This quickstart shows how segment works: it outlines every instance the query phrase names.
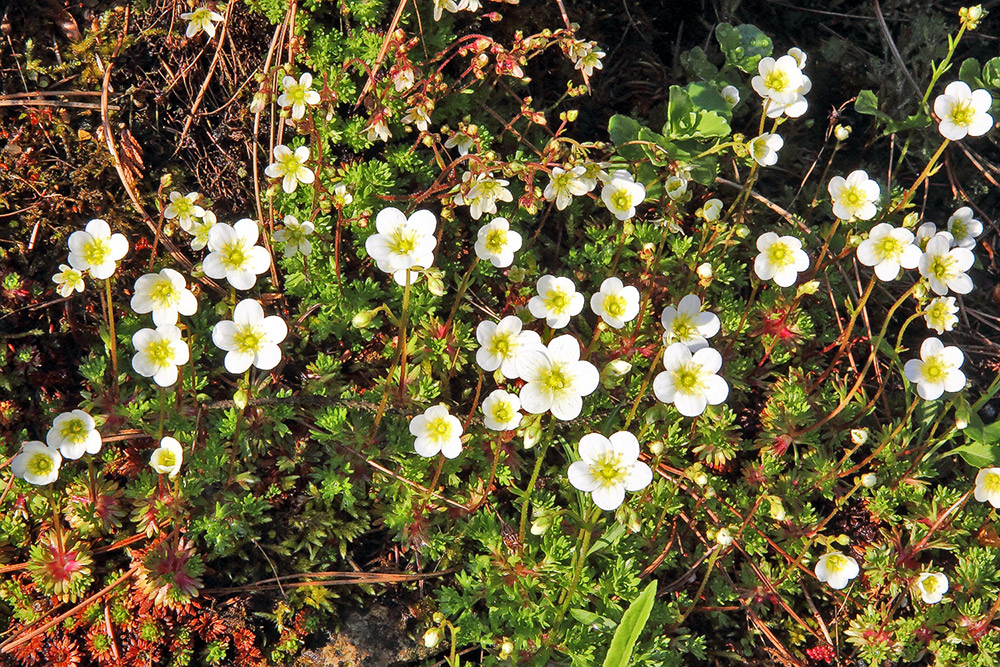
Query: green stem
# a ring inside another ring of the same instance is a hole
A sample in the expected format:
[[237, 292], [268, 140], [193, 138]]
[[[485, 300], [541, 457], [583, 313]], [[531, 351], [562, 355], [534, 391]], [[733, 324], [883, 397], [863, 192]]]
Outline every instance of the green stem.
[[656, 370], [658, 364], [663, 354], [665, 348], [661, 347], [654, 358], [634, 401], [622, 430], [627, 430], [637, 411], [639, 405], [647, 389], [653, 374]]
[[542, 438], [533, 471], [528, 484], [524, 492], [519, 525], [519, 542], [523, 544], [527, 525], [528, 512], [531, 498], [534, 488], [537, 482], [547, 449], [552, 438], [555, 422], [555, 418], [551, 418], [548, 428]]
[[117, 348], [114, 308], [112, 299], [111, 284], [110, 277], [105, 280], [105, 291], [107, 306], [107, 317], [109, 329], [110, 347], [113, 375], [113, 397], [117, 400], [119, 386], [118, 371]]
[[473, 272], [480, 260], [477, 255], [468, 269], [461, 279], [453, 306], [443, 327], [446, 336], [447, 336], [454, 318], [461, 303], [462, 298], [469, 284]]
[[966, 29], [966, 26], [963, 22], [954, 40], [949, 39], [949, 48], [948, 52], [940, 65], [933, 67], [933, 73], [929, 84], [921, 101], [921, 106], [926, 107], [933, 89], [940, 77], [946, 70], [957, 48], [958, 43], [962, 38]]
[[399, 339], [401, 347], [400, 356], [400, 375], [399, 394], [401, 398], [404, 395], [406, 387], [407, 338], [407, 330], [409, 311], [409, 301], [411, 288], [410, 271], [407, 271], [405, 284], [399, 333]]
[[936, 163], [950, 142], [948, 139], [944, 139], [923, 170], [915, 182], [907, 190], [897, 205], [892, 207], [883, 215], [883, 219], [892, 213], [901, 210], [905, 208], [914, 195], [916, 190], [929, 176]]

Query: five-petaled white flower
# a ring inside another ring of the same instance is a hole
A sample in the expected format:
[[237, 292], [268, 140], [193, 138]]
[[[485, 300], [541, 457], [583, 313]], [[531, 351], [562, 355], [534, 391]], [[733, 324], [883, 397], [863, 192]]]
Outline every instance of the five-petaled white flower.
[[380, 211], [376, 217], [376, 232], [365, 241], [366, 252], [374, 259], [379, 270], [392, 274], [397, 284], [405, 285], [408, 278], [412, 281], [411, 271], [428, 268], [433, 262], [433, 251], [438, 242], [434, 234], [437, 221], [432, 212], [425, 210], [415, 211], [409, 218], [401, 211], [391, 206]]
[[23, 444], [20, 452], [11, 462], [11, 471], [15, 476], [35, 485], [42, 486], [50, 484], [58, 478], [58, 473], [62, 458], [57, 448], [48, 446], [40, 441], [28, 441]]
[[572, 463], [568, 470], [569, 482], [577, 489], [585, 493], [590, 493], [593, 501], [601, 510], [610, 511], [617, 509], [624, 501], [626, 491], [638, 491], [649, 485], [652, 480], [652, 472], [648, 465], [638, 460], [640, 447], [636, 436], [626, 431], [619, 431], [607, 437], [595, 432], [585, 435], [580, 439], [578, 449], [581, 460]]
[[778, 286], [787, 287], [793, 284], [796, 280], [799, 272], [805, 271], [809, 265], [809, 257], [802, 248], [801, 240], [791, 236], [785, 236], [779, 237], [775, 232], [766, 232], [759, 237], [756, 243], [759, 254], [755, 257], [754, 269], [757, 276], [762, 280], [773, 280]]
[[[799, 86], [795, 91], [793, 99], [787, 103], [774, 99], [770, 99], [767, 105], [766, 115], [770, 118], [779, 118], [782, 114], [794, 119], [803, 115], [808, 109], [808, 102], [805, 97], [811, 90], [811, 80], [803, 72]], [[794, 47], [788, 51], [788, 55], [794, 58], [800, 71], [804, 69], [807, 59], [807, 54], [800, 49]]]
[[556, 337], [542, 350], [531, 349], [519, 355], [517, 364], [520, 376], [526, 381], [519, 394], [522, 406], [528, 413], [539, 414], [550, 411], [555, 418], [565, 421], [576, 418], [582, 410], [582, 397], [591, 394], [599, 384], [600, 376], [593, 364], [580, 360], [580, 344], [576, 338], [569, 334]]
[[832, 550], [820, 557], [816, 565], [815, 572], [818, 580], [822, 583], [826, 583], [835, 590], [840, 590], [846, 587], [851, 580], [858, 576], [860, 569], [858, 563], [854, 558]]
[[477, 221], [483, 213], [496, 214], [497, 209], [496, 205], [497, 201], [509, 202], [513, 201], [513, 195], [507, 187], [509, 180], [493, 178], [488, 174], [484, 173], [479, 174], [473, 179], [470, 171], [463, 175], [463, 182], [473, 181], [466, 194], [459, 192], [454, 196], [455, 205], [468, 205], [470, 209], [470, 216]]
[[496, 389], [484, 400], [481, 407], [484, 417], [484, 425], [489, 429], [497, 431], [504, 431], [516, 429], [520, 425], [522, 418], [520, 411], [521, 404], [518, 396], [500, 389]]
[[510, 229], [510, 222], [505, 218], [499, 217], [484, 225], [479, 229], [474, 247], [477, 256], [481, 259], [490, 261], [493, 266], [501, 268], [510, 266], [514, 260], [514, 253], [522, 247], [522, 238], [520, 234]]
[[981, 222], [973, 217], [973, 212], [970, 207], [965, 206], [956, 210], [949, 218], [947, 224], [947, 229], [952, 235], [954, 242], [957, 247], [963, 248], [971, 250], [976, 247], [976, 238], [983, 232], [983, 226]]
[[211, 252], [203, 259], [203, 269], [205, 274], [214, 279], [225, 279], [235, 288], [241, 290], [251, 289], [256, 283], [257, 276], [267, 271], [271, 263], [270, 255], [265, 248], [256, 245], [259, 235], [258, 225], [255, 221], [248, 219], [241, 219], [231, 226], [225, 223], [215, 224], [209, 229], [208, 247]]
[[933, 298], [926, 308], [924, 314], [924, 318], [928, 328], [935, 330], [938, 334], [942, 334], [947, 331], [951, 331], [958, 322], [957, 314], [958, 310], [955, 297], [939, 297]]
[[93, 454], [99, 453], [102, 447], [102, 438], [96, 427], [95, 421], [87, 412], [78, 409], [70, 412], [62, 413], [55, 418], [51, 427], [46, 435], [47, 446], [59, 449], [61, 455], [67, 459], [80, 459], [84, 453]]
[[311, 243], [307, 237], [313, 233], [315, 229], [314, 224], [308, 220], [300, 222], [294, 215], [285, 215], [284, 220], [284, 228], [274, 231], [274, 241], [285, 243], [284, 257], [288, 258], [300, 253], [304, 256], [310, 256], [312, 248]]
[[896, 228], [887, 223], [879, 223], [871, 231], [868, 238], [860, 243], [857, 249], [858, 260], [864, 265], [874, 267], [874, 273], [881, 281], [891, 281], [896, 279], [900, 272], [900, 268], [911, 269], [917, 268], [922, 254], [918, 246], [914, 244], [914, 234], [906, 228]]
[[938, 128], [942, 136], [953, 141], [964, 139], [967, 135], [975, 137], [986, 134], [994, 126], [994, 120], [989, 113], [992, 103], [992, 98], [989, 92], [983, 89], [972, 90], [967, 84], [961, 81], [954, 81], [946, 87], [944, 93], [936, 98], [934, 104], [934, 111], [940, 120]]
[[191, 38], [203, 31], [207, 34], [210, 39], [215, 37], [216, 30], [215, 23], [222, 21], [224, 17], [216, 12], [211, 10], [207, 7], [203, 6], [191, 12], [183, 13], [180, 15], [182, 19], [188, 21], [188, 25], [186, 31], [186, 37]]
[[969, 293], [973, 287], [973, 281], [965, 272], [972, 267], [975, 258], [970, 250], [963, 248], [951, 248], [951, 235], [944, 233], [938, 233], [928, 241], [919, 263], [920, 274], [928, 279], [931, 289], [937, 294], [942, 296], [947, 294], [949, 290], [959, 294]]
[[925, 572], [920, 574], [915, 583], [915, 588], [919, 592], [922, 599], [926, 604], [936, 604], [940, 602], [949, 588], [949, 583], [946, 575], [942, 573]]
[[553, 328], [563, 328], [569, 323], [571, 317], [578, 314], [582, 311], [585, 301], [584, 296], [576, 291], [572, 280], [565, 277], [557, 277], [545, 274], [537, 282], [537, 296], [532, 297], [528, 303], [528, 308], [533, 316], [540, 319], [544, 318], [549, 326]]
[[433, 0], [434, 7], [433, 12], [434, 21], [438, 21], [441, 19], [444, 9], [451, 13], [456, 13], [459, 11], [459, 7], [455, 0]]
[[224, 363], [225, 367], [230, 373], [237, 374], [243, 373], [249, 369], [251, 365], [262, 370], [269, 370], [277, 366], [281, 358], [280, 344], [287, 336], [287, 325], [281, 317], [272, 315], [265, 317], [261, 303], [252, 299], [245, 299], [237, 304], [233, 313], [233, 320], [222, 320], [213, 327], [212, 339], [216, 346], [227, 352]]
[[273, 151], [275, 162], [269, 165], [265, 170], [265, 174], [270, 178], [282, 178], [282, 188], [285, 193], [293, 193], [300, 182], [306, 185], [313, 183], [315, 179], [315, 173], [304, 164], [310, 159], [310, 149], [306, 146], [299, 146], [294, 152], [288, 147], [284, 145], [276, 145]]
[[644, 201], [646, 193], [645, 188], [641, 183], [635, 182], [631, 174], [625, 170], [616, 170], [602, 188], [601, 198], [607, 208], [619, 220], [626, 220], [636, 215], [636, 206]]
[[203, 217], [199, 220], [194, 222], [189, 232], [191, 236], [190, 244], [193, 251], [198, 251], [203, 249], [208, 245], [210, 229], [217, 223], [216, 215], [211, 211], [206, 211]]
[[964, 354], [957, 346], [945, 346], [937, 337], [929, 337], [923, 341], [920, 350], [920, 359], [911, 359], [904, 365], [904, 374], [909, 381], [917, 384], [917, 394], [925, 400], [937, 400], [945, 391], [958, 392], [965, 386], [966, 376], [960, 369], [964, 361]]
[[543, 195], [547, 201], [555, 201], [557, 210], [563, 210], [571, 203], [574, 196], [582, 196], [591, 190], [583, 177], [586, 171], [583, 166], [577, 165], [568, 170], [558, 167], [553, 167], [549, 183], [545, 187]]
[[448, 409], [443, 403], [426, 409], [423, 414], [415, 416], [409, 423], [409, 432], [415, 436], [414, 449], [420, 456], [431, 457], [441, 453], [445, 458], [452, 459], [456, 458], [462, 451], [461, 439], [463, 432], [461, 421], [449, 413]]
[[725, 379], [717, 374], [722, 364], [722, 356], [716, 349], [705, 347], [693, 351], [682, 343], [673, 343], [665, 349], [663, 362], [666, 370], [655, 377], [653, 383], [654, 393], [657, 399], [665, 403], [672, 403], [683, 416], [694, 417], [702, 414], [708, 405], [718, 405], [725, 401], [729, 393], [729, 386]]
[[981, 469], [976, 476], [974, 496], [978, 502], [988, 502], [995, 508], [1000, 509], [1000, 468], [994, 467]]
[[343, 183], [337, 183], [334, 187], [332, 200], [337, 208], [341, 209], [349, 205], [353, 202], [353, 195], [347, 190], [347, 186]]
[[602, 58], [605, 58], [606, 53], [595, 48], [591, 48], [581, 57], [576, 61], [574, 66], [576, 70], [582, 70], [585, 76], [592, 76], [595, 69], [603, 69], [603, 65]]
[[189, 348], [182, 338], [182, 334], [179, 328], [173, 325], [167, 325], [153, 329], [147, 328], [141, 329], [133, 335], [132, 342], [137, 352], [132, 359], [133, 369], [142, 376], [152, 378], [156, 384], [162, 387], [170, 386], [176, 382], [178, 375], [178, 366], [187, 363], [189, 359]]
[[291, 108], [291, 118], [298, 121], [304, 116], [307, 106], [316, 106], [320, 101], [320, 94], [312, 89], [313, 78], [311, 74], [307, 72], [301, 74], [297, 81], [293, 76], [285, 76], [282, 80], [283, 94], [278, 97], [277, 104], [283, 108]]
[[63, 297], [69, 297], [74, 291], [83, 292], [85, 287], [85, 283], [82, 272], [65, 264], [59, 264], [60, 272], [52, 276], [52, 280], [57, 285], [56, 289], [59, 295]]
[[178, 272], [169, 268], [164, 268], [158, 273], [145, 274], [136, 280], [133, 296], [130, 303], [132, 310], [140, 314], [151, 313], [154, 324], [158, 326], [177, 324], [178, 314], [188, 316], [193, 315], [197, 310], [197, 300], [193, 293], [187, 288], [185, 278]]
[[590, 303], [592, 311], [611, 327], [619, 329], [638, 315], [640, 295], [638, 289], [632, 286], [625, 286], [619, 278], [611, 277], [603, 281], [599, 291], [591, 296]]
[[862, 220], [869, 220], [875, 216], [877, 212], [876, 202], [880, 194], [880, 189], [878, 183], [868, 177], [867, 171], [861, 170], [855, 170], [849, 174], [847, 178], [836, 176], [831, 179], [828, 185], [828, 191], [832, 199], [833, 212], [836, 217], [843, 220], [849, 220], [855, 218]]
[[519, 356], [529, 349], [543, 350], [545, 349], [538, 334], [532, 331], [522, 329], [522, 322], [517, 316], [506, 316], [497, 323], [490, 321], [483, 321], [477, 327], [476, 336], [481, 348], [476, 353], [477, 364], [489, 373], [499, 369], [504, 378], [513, 379], [520, 377], [517, 363]]
[[183, 448], [175, 438], [168, 436], [161, 438], [159, 447], [153, 451], [150, 460], [151, 467], [159, 474], [167, 474], [170, 479], [174, 478], [179, 474], [183, 459]]
[[445, 143], [445, 148], [453, 148], [457, 147], [460, 155], [467, 155], [474, 145], [474, 137], [465, 131], [458, 130], [451, 134]]
[[758, 74], [751, 79], [751, 87], [763, 98], [777, 104], [789, 105], [796, 101], [804, 84], [804, 78], [796, 58], [791, 55], [780, 56], [777, 60], [771, 57], [763, 57], [758, 64]]
[[750, 141], [747, 146], [751, 157], [757, 164], [764, 167], [774, 165], [778, 159], [778, 151], [783, 147], [783, 140], [780, 135], [772, 133], [763, 133]]
[[87, 223], [85, 230], [72, 232], [68, 240], [69, 251], [68, 262], [71, 267], [82, 272], [88, 270], [93, 278], [103, 280], [112, 276], [117, 267], [116, 262], [127, 254], [129, 247], [126, 237], [119, 233], [112, 234], [110, 227], [106, 221], [99, 219], [94, 219]]
[[699, 296], [692, 294], [688, 294], [681, 299], [676, 308], [672, 306], [665, 307], [661, 317], [661, 321], [664, 328], [663, 341], [666, 346], [675, 343], [683, 343], [693, 351], [709, 346], [707, 340], [719, 332], [721, 327], [721, 322], [717, 315], [708, 311], [702, 312], [702, 306]]
[[170, 202], [164, 210], [164, 217], [169, 220], [176, 219], [178, 225], [185, 231], [190, 231], [196, 219], [204, 217], [205, 209], [196, 203], [200, 197], [199, 192], [194, 192], [184, 195], [177, 191], [172, 191], [169, 195]]

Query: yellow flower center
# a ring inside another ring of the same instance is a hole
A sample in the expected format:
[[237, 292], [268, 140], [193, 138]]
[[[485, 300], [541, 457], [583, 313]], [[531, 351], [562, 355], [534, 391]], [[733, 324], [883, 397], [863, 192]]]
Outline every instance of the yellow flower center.
[[764, 77], [764, 84], [766, 88], [779, 93], [785, 92], [790, 83], [789, 77], [785, 71], [780, 69], [774, 69]]
[[293, 151], [278, 159], [278, 170], [283, 174], [297, 174], [301, 166]]
[[51, 473], [54, 468], [54, 462], [51, 456], [45, 453], [39, 452], [31, 457], [28, 462], [26, 468], [34, 476], [43, 477]]
[[958, 220], [954, 220], [951, 227], [951, 232], [955, 240], [958, 241], [965, 239], [968, 234], [967, 226], [964, 221]]
[[983, 479], [983, 485], [988, 494], [992, 495], [1000, 493], [1000, 474], [990, 472], [985, 475]]
[[498, 333], [490, 340], [489, 350], [492, 355], [505, 359], [510, 358], [513, 346], [512, 341], [514, 334], [510, 333]]
[[91, 236], [91, 238], [84, 246], [83, 258], [86, 263], [92, 266], [97, 266], [103, 264], [108, 260], [111, 250], [110, 241], [106, 239]]
[[768, 259], [771, 264], [779, 269], [790, 265], [794, 262], [794, 253], [792, 248], [786, 242], [778, 241], [770, 245], [766, 253]]
[[540, 379], [542, 385], [550, 392], [556, 394], [562, 393], [570, 387], [572, 383], [570, 377], [566, 374], [563, 364], [554, 364], [543, 372]]
[[625, 313], [627, 305], [626, 298], [619, 294], [612, 295], [606, 295], [604, 302], [604, 309], [607, 315], [612, 318], [618, 319], [622, 318]]
[[631, 194], [625, 188], [620, 188], [613, 193], [610, 198], [612, 205], [616, 210], [623, 211], [629, 210], [633, 204]]
[[220, 251], [222, 261], [229, 270], [237, 270], [242, 268], [249, 259], [248, 254], [244, 245], [241, 241], [237, 240], [225, 243]]
[[928, 268], [930, 276], [942, 282], [946, 282], [950, 278], [955, 276], [954, 266], [956, 259], [949, 254], [947, 255], [940, 255], [934, 256]]
[[671, 327], [672, 332], [679, 341], [685, 341], [697, 335], [696, 327], [693, 324], [693, 318], [689, 315], [679, 315], [674, 320]]
[[498, 401], [492, 408], [493, 419], [503, 424], [510, 422], [514, 417], [515, 412], [512, 404], [508, 401], [502, 401]]
[[63, 423], [60, 432], [62, 438], [72, 443], [76, 444], [84, 441], [89, 431], [86, 424], [80, 419], [72, 419]]
[[928, 308], [927, 315], [927, 319], [934, 326], [931, 328], [936, 328], [945, 329], [950, 322], [951, 313], [946, 301], [937, 301]]
[[438, 443], [451, 438], [452, 434], [452, 426], [446, 417], [438, 417], [428, 421], [426, 435], [433, 442]]
[[688, 394], [697, 393], [703, 389], [702, 374], [700, 366], [692, 362], [687, 362], [674, 372], [674, 383], [677, 391]]
[[256, 354], [260, 349], [265, 337], [263, 332], [257, 326], [251, 325], [244, 325], [239, 328], [234, 336], [234, 342], [238, 351], [242, 353], [251, 353]]
[[624, 481], [625, 468], [622, 464], [622, 454], [613, 452], [606, 452], [599, 457], [591, 466], [591, 472], [594, 478], [598, 480], [602, 486], [608, 486], [620, 484]]
[[179, 198], [172, 203], [173, 208], [177, 213], [178, 217], [187, 217], [193, 212], [193, 203], [186, 196]]
[[166, 468], [173, 468], [176, 464], [176, 456], [170, 449], [161, 449], [158, 455], [158, 466]]
[[565, 172], [560, 174], [553, 176], [553, 189], [557, 191], [562, 191], [567, 189], [573, 178], [573, 174], [569, 172]]
[[948, 114], [951, 121], [956, 125], [962, 127], [966, 127], [971, 124], [975, 116], [975, 109], [970, 100], [962, 100], [953, 103]]
[[924, 578], [921, 582], [921, 586], [925, 592], [929, 594], [933, 594], [939, 589], [940, 585], [937, 577], [929, 576]]
[[507, 244], [507, 230], [496, 228], [488, 231], [485, 240], [485, 248], [492, 254], [498, 254], [503, 251]]
[[850, 208], [855, 209], [867, 203], [867, 198], [863, 189], [855, 185], [844, 188], [841, 194], [841, 198], [844, 204]]
[[567, 310], [571, 303], [571, 296], [569, 292], [563, 289], [557, 288], [553, 288], [547, 292], [543, 300], [543, 303], [550, 313], [559, 315]]
[[155, 365], [159, 367], [170, 365], [175, 357], [173, 346], [169, 339], [159, 339], [151, 342], [147, 349], [147, 355], [150, 361]]
[[849, 564], [848, 558], [840, 554], [835, 553], [828, 555], [825, 559], [826, 567], [829, 572], [835, 574], [840, 572], [847, 568]]
[[896, 259], [902, 251], [904, 246], [899, 240], [891, 236], [885, 236], [874, 245], [875, 254], [881, 259]]
[[925, 380], [932, 383], [941, 383], [950, 369], [950, 365], [938, 356], [934, 356], [924, 361], [922, 369], [922, 375]]
[[409, 255], [414, 251], [417, 245], [417, 232], [405, 226], [401, 226], [394, 229], [389, 235], [388, 245], [391, 252], [400, 255]]
[[298, 83], [296, 83], [289, 86], [285, 89], [285, 93], [291, 101], [293, 105], [298, 104], [305, 105], [306, 103], [305, 96], [306, 98], [306, 88]]
[[167, 306], [172, 304], [178, 294], [171, 281], [167, 279], [161, 279], [153, 288], [150, 295], [151, 299], [161, 306]]

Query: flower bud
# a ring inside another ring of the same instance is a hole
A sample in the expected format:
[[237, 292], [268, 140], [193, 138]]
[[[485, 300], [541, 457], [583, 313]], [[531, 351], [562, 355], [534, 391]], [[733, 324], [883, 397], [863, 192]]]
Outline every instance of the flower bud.
[[426, 631], [423, 637], [423, 642], [426, 647], [433, 648], [439, 644], [441, 640], [441, 630], [435, 626]]
[[750, 232], [749, 227], [743, 224], [739, 224], [734, 227], [734, 231], [736, 236], [741, 239], [747, 238]]
[[969, 7], [964, 7], [959, 10], [959, 17], [961, 22], [967, 29], [972, 30], [976, 29], [981, 21], [988, 13], [980, 5]]
[[857, 446], [863, 445], [868, 441], [869, 432], [867, 428], [853, 428], [850, 432], [852, 443]]
[[706, 262], [699, 265], [696, 270], [700, 282], [706, 284], [712, 280], [713, 276], [713, 269], [710, 263]]
[[543, 535], [551, 526], [553, 522], [553, 518], [551, 514], [543, 514], [534, 519], [530, 527], [530, 534], [538, 536]]
[[770, 516], [777, 521], [783, 521], [786, 517], [786, 512], [783, 506], [781, 499], [773, 496], [769, 498], [770, 509], [769, 510]]
[[818, 290], [820, 285], [819, 281], [813, 280], [803, 284], [798, 287], [796, 296], [798, 297], [815, 294]]
[[720, 546], [725, 547], [730, 545], [733, 543], [734, 539], [732, 535], [729, 530], [725, 526], [717, 532], [715, 537], [716, 541]]
[[667, 178], [665, 184], [665, 189], [667, 194], [671, 199], [676, 201], [683, 197], [687, 191], [688, 181], [675, 175]]
[[523, 282], [526, 276], [526, 272], [523, 268], [516, 266], [512, 266], [507, 270], [507, 275], [510, 280], [515, 283]]
[[658, 440], [651, 442], [648, 446], [651, 454], [655, 456], [659, 456], [663, 452], [664, 444], [662, 440]]
[[878, 480], [877, 476], [873, 473], [867, 473], [862, 475], [860, 481], [862, 486], [866, 488], [873, 488], [877, 484]]
[[849, 137], [852, 131], [852, 127], [839, 124], [834, 127], [834, 135], [838, 141], [846, 141]]
[[505, 638], [501, 644], [499, 655], [500, 660], [508, 660], [512, 655], [514, 651], [514, 645], [511, 640]]
[[379, 310], [377, 309], [371, 309], [358, 312], [352, 319], [352, 326], [359, 329], [367, 328]]

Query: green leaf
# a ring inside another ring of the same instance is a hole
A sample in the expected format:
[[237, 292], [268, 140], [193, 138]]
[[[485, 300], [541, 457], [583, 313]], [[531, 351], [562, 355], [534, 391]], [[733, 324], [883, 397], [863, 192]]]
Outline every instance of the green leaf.
[[980, 64], [978, 60], [974, 58], [969, 58], [962, 62], [959, 72], [959, 78], [973, 88], [978, 87], [978, 81], [980, 77]]
[[716, 30], [716, 36], [722, 50], [726, 57], [728, 64], [748, 73], [755, 70], [761, 58], [772, 55], [773, 44], [770, 38], [754, 25], [744, 24], [735, 27], [727, 23], [721, 23]]
[[695, 46], [690, 50], [685, 52], [680, 55], [680, 60], [681, 64], [684, 68], [695, 76], [707, 81], [711, 81], [717, 76], [719, 71], [717, 67], [709, 61], [705, 52], [701, 47]]
[[648, 619], [655, 600], [657, 584], [655, 580], [650, 582], [640, 595], [633, 601], [623, 615], [613, 637], [605, 659], [602, 667], [628, 667], [630, 658], [638, 638]]
[[983, 66], [980, 78], [983, 84], [988, 87], [994, 89], [1000, 89], [1000, 57], [995, 57], [985, 63]]
[[635, 120], [629, 117], [618, 114], [614, 114], [609, 120], [609, 133], [611, 140], [617, 147], [623, 144], [636, 139], [642, 126]]
[[575, 608], [569, 611], [571, 616], [582, 624], [598, 630], [605, 631], [615, 628], [616, 624], [613, 620], [595, 613], [583, 609]]
[[[662, 132], [671, 139], [707, 138], [727, 136], [731, 131], [727, 119], [715, 109], [725, 109], [728, 116], [729, 106], [719, 93], [701, 84], [694, 84], [685, 89], [671, 85], [668, 107], [668, 121]], [[715, 107], [710, 110], [705, 107]]]
[[921, 111], [900, 121], [890, 120], [883, 131], [884, 136], [905, 130], [914, 129], [921, 129], [932, 124], [932, 118]]
[[861, 90], [855, 101], [854, 107], [855, 111], [861, 114], [875, 116], [884, 122], [888, 122], [892, 120], [888, 115], [880, 111], [878, 107], [878, 99], [874, 92], [870, 90]]
[[951, 450], [946, 454], [960, 456], [970, 465], [979, 468], [995, 466], [1000, 460], [1000, 420], [985, 426], [976, 413], [972, 412], [969, 416], [969, 424], [963, 432], [967, 439], [967, 443]]

